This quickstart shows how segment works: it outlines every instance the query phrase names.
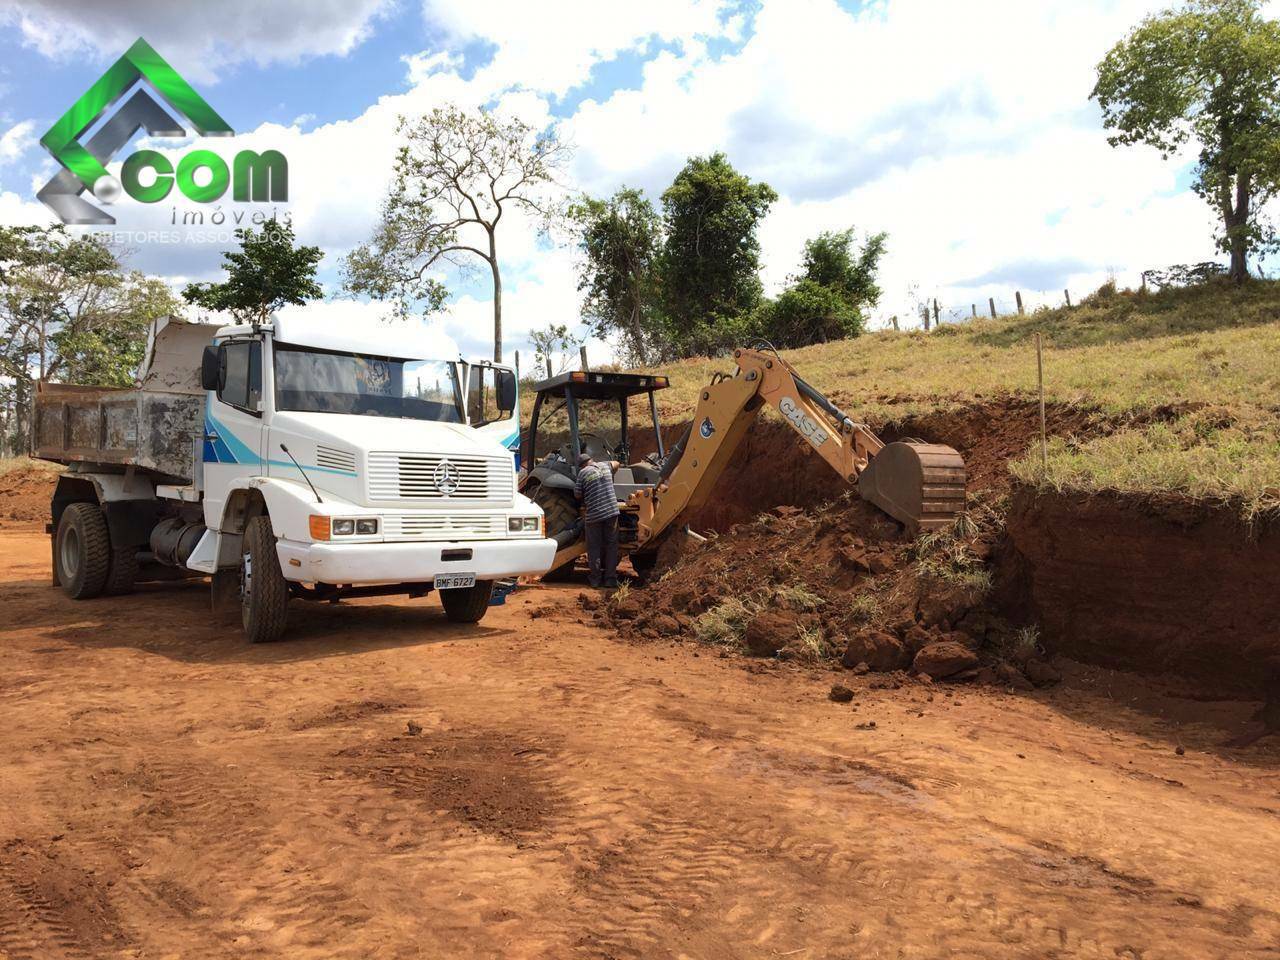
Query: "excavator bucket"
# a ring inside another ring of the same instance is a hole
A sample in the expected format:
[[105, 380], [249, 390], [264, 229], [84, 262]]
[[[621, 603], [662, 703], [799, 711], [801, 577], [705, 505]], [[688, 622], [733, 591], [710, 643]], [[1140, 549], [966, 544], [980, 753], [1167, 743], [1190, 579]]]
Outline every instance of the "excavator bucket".
[[859, 477], [858, 486], [860, 496], [904, 524], [911, 533], [934, 530], [948, 525], [964, 509], [966, 476], [964, 461], [957, 451], [947, 446], [912, 442], [895, 442], [887, 445], [874, 456]]

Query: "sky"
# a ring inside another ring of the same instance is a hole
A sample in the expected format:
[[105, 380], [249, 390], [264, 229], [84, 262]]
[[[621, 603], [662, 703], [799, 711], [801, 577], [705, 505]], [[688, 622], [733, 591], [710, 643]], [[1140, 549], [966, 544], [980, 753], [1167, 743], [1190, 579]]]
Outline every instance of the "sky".
[[[73, 102], [141, 35], [234, 127], [234, 141], [137, 140], [177, 158], [192, 148], [281, 150], [289, 159], [289, 213], [300, 240], [325, 250], [320, 277], [329, 298], [304, 309], [334, 324], [384, 324], [385, 307], [342, 295], [341, 259], [370, 235], [389, 182], [399, 116], [416, 117], [448, 103], [520, 117], [538, 129], [554, 127], [574, 150], [563, 176], [565, 190], [602, 197], [624, 185], [642, 188], [655, 203], [688, 157], [723, 150], [737, 168], [780, 194], [759, 230], [766, 293], [776, 293], [797, 270], [805, 240], [825, 230], [886, 231], [889, 239], [872, 326], [915, 324], [918, 303], [938, 299], [944, 320], [1012, 302], [1017, 289], [1029, 305], [1079, 298], [1111, 277], [1135, 286], [1142, 270], [1216, 258], [1211, 210], [1188, 189], [1192, 155], [1164, 159], [1148, 147], [1109, 147], [1091, 92], [1097, 60], [1141, 17], [1166, 5], [1133, 0], [967, 0], [761, 0], [542, 0], [272, 0], [258, 4], [213, 0], [194, 5], [150, 0], [0, 0], [0, 224], [55, 223], [34, 194], [60, 167], [37, 141]], [[555, 324], [581, 325], [575, 254], [570, 237], [540, 237], [534, 223], [512, 215], [499, 228], [506, 355], [530, 356], [528, 333]], [[187, 201], [142, 205], [127, 198], [109, 208], [129, 237], [128, 264], [178, 284], [221, 277], [220, 229], [202, 241], [150, 242], [137, 234], [170, 229], [173, 212], [200, 208]], [[492, 295], [487, 272], [441, 273], [451, 295], [445, 311], [420, 322], [433, 355], [487, 356], [492, 352]], [[592, 340], [591, 356], [608, 359], [611, 345]]]

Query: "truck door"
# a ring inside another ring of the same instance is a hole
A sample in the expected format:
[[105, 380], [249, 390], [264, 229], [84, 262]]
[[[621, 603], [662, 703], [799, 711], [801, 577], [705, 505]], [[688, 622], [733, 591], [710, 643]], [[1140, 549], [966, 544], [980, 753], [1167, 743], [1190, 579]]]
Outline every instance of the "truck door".
[[265, 473], [262, 451], [263, 435], [262, 408], [262, 343], [259, 339], [228, 340], [218, 346], [219, 372], [219, 389], [209, 392], [206, 406], [204, 454], [205, 522], [209, 528], [219, 528], [229, 488], [236, 479]]
[[513, 452], [513, 463], [519, 457], [519, 410], [517, 377], [512, 369], [483, 363], [467, 365], [467, 411], [469, 424], [482, 435], [491, 438]]

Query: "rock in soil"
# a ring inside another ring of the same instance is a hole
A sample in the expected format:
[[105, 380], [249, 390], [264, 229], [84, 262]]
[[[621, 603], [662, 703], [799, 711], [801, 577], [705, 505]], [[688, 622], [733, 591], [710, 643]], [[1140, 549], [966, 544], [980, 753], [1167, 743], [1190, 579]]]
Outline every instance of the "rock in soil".
[[1002, 684], [1015, 690], [1026, 691], [1031, 691], [1035, 687], [1028, 678], [1012, 663], [1004, 662], [997, 665], [995, 669], [997, 677]]
[[1024, 669], [1029, 680], [1037, 686], [1047, 686], [1059, 683], [1062, 679], [1062, 673], [1050, 664], [1037, 658], [1032, 658], [1027, 661]]
[[896, 670], [904, 666], [908, 657], [901, 642], [894, 636], [883, 631], [867, 630], [856, 635], [850, 639], [842, 659], [843, 665], [851, 668], [860, 663], [865, 663], [870, 670], [880, 672]]
[[771, 611], [765, 611], [756, 615], [747, 625], [744, 640], [749, 652], [756, 656], [774, 656], [796, 636], [797, 625], [793, 615]]
[[916, 672], [938, 679], [948, 678], [978, 667], [978, 656], [965, 645], [949, 640], [929, 643], [919, 651], [914, 659], [913, 666]]
[[841, 703], [847, 703], [852, 701], [854, 697], [854, 691], [847, 687], [839, 684], [834, 684], [829, 691], [829, 699], [834, 702]]

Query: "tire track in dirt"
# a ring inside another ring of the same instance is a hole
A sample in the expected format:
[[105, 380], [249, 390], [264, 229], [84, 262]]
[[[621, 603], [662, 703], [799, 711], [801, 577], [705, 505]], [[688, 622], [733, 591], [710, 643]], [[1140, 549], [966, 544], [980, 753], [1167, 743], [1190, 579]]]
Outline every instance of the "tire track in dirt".
[[101, 885], [91, 874], [43, 849], [17, 839], [6, 842], [0, 852], [0, 955], [9, 960], [88, 960], [129, 947], [132, 939], [124, 930]]
[[[148, 873], [129, 885], [133, 894], [155, 906], [180, 912], [224, 942], [237, 944], [246, 954], [258, 949], [269, 953], [285, 946], [295, 955], [341, 956], [342, 932], [369, 919], [369, 911], [328, 878], [328, 864], [299, 847], [291, 825], [299, 801], [274, 798], [271, 788], [254, 783], [237, 763], [193, 762], [153, 758], [140, 762], [132, 775], [139, 793], [135, 814], [148, 825], [148, 859], [181, 873]], [[172, 858], [174, 847], [195, 850], [195, 856], [186, 862]], [[261, 778], [268, 783], [279, 783], [278, 771], [276, 775]]]

